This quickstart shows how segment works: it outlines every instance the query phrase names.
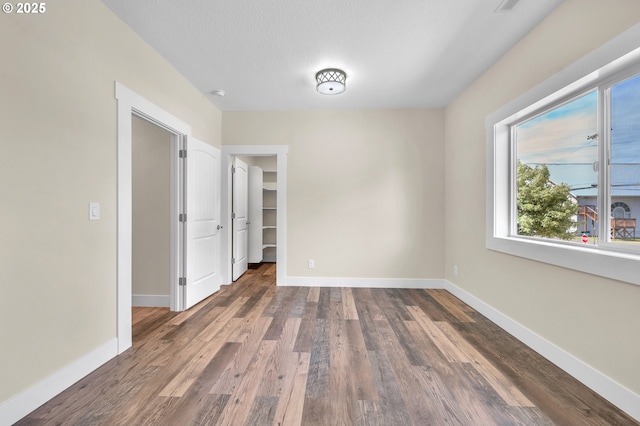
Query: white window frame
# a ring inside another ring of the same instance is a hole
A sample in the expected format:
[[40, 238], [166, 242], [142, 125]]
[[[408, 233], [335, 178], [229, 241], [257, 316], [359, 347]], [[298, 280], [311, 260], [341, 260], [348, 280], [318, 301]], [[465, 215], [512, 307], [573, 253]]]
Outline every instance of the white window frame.
[[[515, 235], [514, 226], [516, 218], [514, 209], [513, 166], [514, 162], [510, 139], [512, 124], [520, 122], [535, 113], [559, 104], [599, 84], [607, 84], [610, 80], [640, 63], [640, 24], [638, 24], [498, 110], [488, 116], [485, 121], [486, 129], [486, 248], [493, 250], [588, 273], [640, 285], [640, 252], [627, 252], [616, 244], [608, 243], [578, 245], [564, 242]], [[601, 171], [598, 184], [602, 188], [607, 187], [607, 173]], [[601, 140], [600, 149], [605, 149], [607, 143]], [[601, 212], [608, 211], [609, 207], [599, 206]], [[607, 204], [608, 200], [599, 199], [599, 204]]]

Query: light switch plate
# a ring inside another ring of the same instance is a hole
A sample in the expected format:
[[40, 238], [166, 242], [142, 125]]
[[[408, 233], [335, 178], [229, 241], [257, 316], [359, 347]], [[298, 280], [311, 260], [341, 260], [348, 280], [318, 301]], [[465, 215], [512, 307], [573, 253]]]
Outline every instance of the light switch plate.
[[99, 220], [100, 218], [100, 203], [89, 203], [89, 220], [92, 221]]

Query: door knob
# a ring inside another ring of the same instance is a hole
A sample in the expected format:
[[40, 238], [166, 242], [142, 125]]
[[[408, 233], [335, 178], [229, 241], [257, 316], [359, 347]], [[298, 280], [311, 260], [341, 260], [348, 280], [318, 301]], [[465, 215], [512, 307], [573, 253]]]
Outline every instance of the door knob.
[[217, 230], [219, 230], [223, 228], [223, 226], [221, 225], [217, 225]]

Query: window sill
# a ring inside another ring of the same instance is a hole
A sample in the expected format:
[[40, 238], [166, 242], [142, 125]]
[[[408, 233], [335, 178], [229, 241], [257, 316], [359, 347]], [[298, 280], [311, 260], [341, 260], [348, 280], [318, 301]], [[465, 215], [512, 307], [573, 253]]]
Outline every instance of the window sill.
[[630, 283], [640, 285], [640, 254], [623, 253], [596, 246], [566, 244], [514, 237], [502, 237], [488, 236], [486, 243], [488, 249], [566, 268]]

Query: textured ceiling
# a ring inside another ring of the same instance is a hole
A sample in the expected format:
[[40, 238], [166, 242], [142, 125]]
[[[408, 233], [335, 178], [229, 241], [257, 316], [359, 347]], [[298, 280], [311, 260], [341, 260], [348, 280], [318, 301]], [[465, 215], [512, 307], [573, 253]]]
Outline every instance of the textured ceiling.
[[[511, 11], [494, 12], [504, 0], [197, 0], [187, 1], [165, 0], [102, 0], [116, 14], [222, 110], [288, 110], [350, 108], [420, 108], [445, 106], [558, 5], [563, 0], [520, 0]], [[342, 68], [347, 74], [347, 90], [343, 94], [330, 96], [318, 94], [315, 89], [315, 72], [328, 67]], [[219, 98], [210, 93], [218, 88], [227, 94]]]

